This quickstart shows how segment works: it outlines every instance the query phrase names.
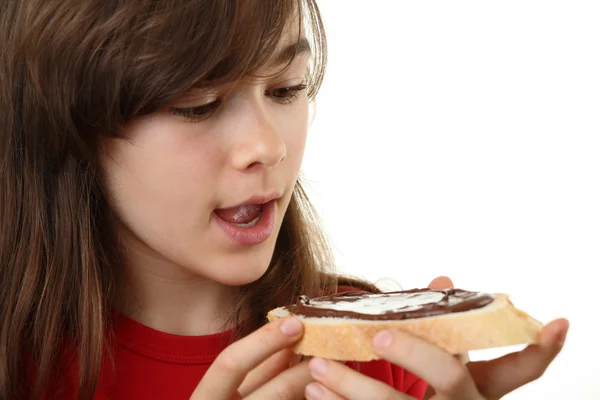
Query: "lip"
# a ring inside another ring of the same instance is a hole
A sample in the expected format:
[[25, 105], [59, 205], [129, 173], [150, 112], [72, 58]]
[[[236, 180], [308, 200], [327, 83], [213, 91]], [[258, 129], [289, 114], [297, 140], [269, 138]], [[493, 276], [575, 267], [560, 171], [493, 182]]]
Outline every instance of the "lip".
[[244, 246], [254, 246], [264, 242], [273, 234], [277, 202], [276, 197], [264, 203], [262, 202], [268, 197], [262, 197], [256, 196], [239, 205], [258, 204], [263, 204], [262, 214], [255, 226], [248, 228], [244, 228], [236, 226], [222, 219], [214, 212], [213, 215], [214, 219], [225, 234], [236, 244]]
[[262, 195], [255, 195], [240, 203], [233, 205], [225, 207], [219, 209], [228, 209], [238, 207], [245, 205], [250, 205], [265, 204], [278, 199], [282, 196], [280, 192], [271, 192], [270, 194]]

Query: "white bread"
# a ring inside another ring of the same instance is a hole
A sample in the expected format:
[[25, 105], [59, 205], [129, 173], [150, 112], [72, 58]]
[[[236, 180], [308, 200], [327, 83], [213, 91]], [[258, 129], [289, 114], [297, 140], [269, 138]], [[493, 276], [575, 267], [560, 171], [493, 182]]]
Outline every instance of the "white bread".
[[[516, 309], [506, 294], [494, 294], [494, 301], [481, 308], [465, 311], [428, 317], [398, 320], [369, 320], [352, 318], [310, 317], [297, 316], [304, 324], [304, 335], [292, 350], [299, 354], [343, 361], [367, 361], [379, 359], [372, 347], [372, 339], [381, 330], [400, 330], [408, 332], [438, 346], [452, 354], [459, 354], [475, 350], [514, 345], [538, 343], [542, 324], [524, 312]], [[269, 312], [267, 317], [269, 321], [291, 315], [286, 308], [280, 307]]]

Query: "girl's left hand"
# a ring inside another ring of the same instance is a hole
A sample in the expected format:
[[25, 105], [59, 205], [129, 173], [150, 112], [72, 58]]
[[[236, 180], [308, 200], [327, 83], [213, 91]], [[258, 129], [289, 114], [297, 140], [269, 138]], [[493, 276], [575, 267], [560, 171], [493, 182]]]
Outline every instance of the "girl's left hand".
[[[452, 399], [469, 400], [487, 400], [498, 399], [510, 392], [542, 376], [546, 369], [562, 349], [568, 328], [568, 321], [559, 318], [545, 326], [542, 331], [539, 344], [529, 346], [522, 351], [489, 361], [463, 363], [456, 357], [425, 341], [401, 331], [380, 332], [375, 338], [374, 347], [381, 357], [415, 374], [427, 382], [434, 391], [426, 395], [426, 399], [448, 400]], [[315, 382], [307, 386], [305, 394], [309, 400], [333, 400], [392, 399], [403, 400], [414, 399], [407, 395], [395, 391], [393, 387], [359, 373], [337, 362], [315, 358], [308, 364]]]

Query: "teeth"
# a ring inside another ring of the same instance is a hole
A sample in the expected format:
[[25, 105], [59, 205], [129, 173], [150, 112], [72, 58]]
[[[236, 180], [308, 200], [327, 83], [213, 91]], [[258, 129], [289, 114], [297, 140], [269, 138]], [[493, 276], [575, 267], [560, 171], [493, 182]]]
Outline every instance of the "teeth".
[[256, 225], [260, 219], [262, 215], [262, 213], [261, 213], [253, 220], [248, 223], [244, 223], [240, 224], [232, 223], [232, 225], [242, 228], [250, 228]]

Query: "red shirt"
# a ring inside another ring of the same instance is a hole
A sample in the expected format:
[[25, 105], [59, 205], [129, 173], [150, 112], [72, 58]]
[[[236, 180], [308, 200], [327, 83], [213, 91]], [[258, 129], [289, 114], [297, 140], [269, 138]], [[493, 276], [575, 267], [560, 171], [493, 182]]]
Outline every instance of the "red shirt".
[[[116, 340], [112, 348], [113, 364], [107, 359], [103, 368], [94, 400], [121, 399], [134, 399], [138, 400], [153, 399], [166, 399], [170, 400], [189, 399], [196, 386], [219, 353], [226, 347], [231, 331], [219, 334], [194, 337], [173, 335], [160, 332], [143, 325], [122, 315], [117, 315], [114, 326], [114, 336]], [[427, 383], [408, 372], [385, 361], [378, 360], [364, 363], [349, 362], [348, 365], [364, 374], [393, 386], [398, 390], [419, 399], [423, 399]], [[74, 399], [77, 376], [76, 364], [72, 363], [59, 373], [67, 378], [69, 387], [60, 389], [57, 398], [64, 399]], [[57, 388], [52, 383], [50, 391], [56, 393]]]

